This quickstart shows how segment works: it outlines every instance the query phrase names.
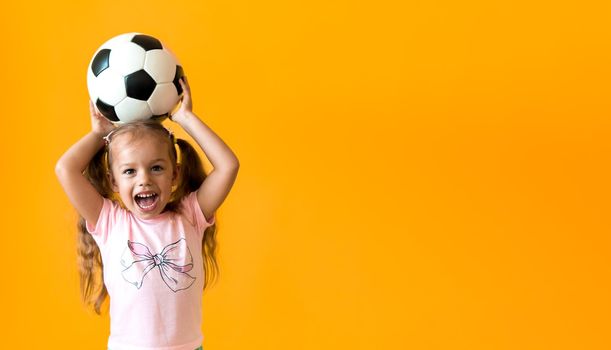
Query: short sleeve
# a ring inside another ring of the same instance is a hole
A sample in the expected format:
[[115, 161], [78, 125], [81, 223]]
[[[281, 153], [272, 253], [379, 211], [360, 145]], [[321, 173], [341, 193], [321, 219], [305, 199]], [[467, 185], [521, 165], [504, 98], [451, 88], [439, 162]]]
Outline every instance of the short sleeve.
[[202, 211], [197, 198], [197, 192], [192, 192], [182, 199], [183, 215], [185, 215], [195, 223], [196, 228], [198, 232], [203, 234], [204, 230], [210, 226], [214, 225], [215, 221], [215, 214], [210, 219], [206, 219]]
[[91, 234], [98, 243], [105, 243], [108, 237], [110, 231], [115, 220], [115, 217], [119, 208], [118, 204], [104, 197], [103, 201], [103, 205], [101, 210], [95, 227], [88, 222], [86, 222], [87, 231]]

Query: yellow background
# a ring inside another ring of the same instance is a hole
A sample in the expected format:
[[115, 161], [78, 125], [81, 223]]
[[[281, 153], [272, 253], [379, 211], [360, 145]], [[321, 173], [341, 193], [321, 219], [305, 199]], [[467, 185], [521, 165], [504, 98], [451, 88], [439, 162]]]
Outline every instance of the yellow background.
[[3, 349], [104, 349], [109, 331], [109, 316], [98, 317], [79, 301], [73, 211], [52, 172], [58, 157], [89, 128], [85, 69], [99, 44], [120, 33], [137, 31], [158, 37], [176, 53], [190, 78], [196, 112], [234, 149], [242, 165], [233, 191], [218, 213], [221, 280], [204, 294], [204, 349], [610, 349], [611, 341], [609, 184], [611, 51], [609, 47], [611, 6], [605, 1], [340, 1], [68, 1], [50, 2], [4, 1], [0, 7], [0, 58], [2, 222], [1, 328]]

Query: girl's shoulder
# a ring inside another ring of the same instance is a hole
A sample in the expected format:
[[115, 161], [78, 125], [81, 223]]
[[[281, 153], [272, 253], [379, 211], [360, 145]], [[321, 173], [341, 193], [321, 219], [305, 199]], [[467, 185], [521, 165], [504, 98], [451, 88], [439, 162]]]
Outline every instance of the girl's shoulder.
[[180, 204], [179, 208], [180, 214], [184, 216], [197, 227], [202, 230], [215, 223], [215, 219], [214, 217], [209, 220], [206, 219], [202, 211], [197, 198], [197, 192], [195, 191], [186, 195], [180, 200]]
[[194, 191], [183, 196], [178, 202], [178, 207], [179, 211], [192, 211], [194, 208], [194, 204], [195, 204], [199, 205], [197, 201], [197, 193], [198, 192]]
[[109, 198], [103, 197], [103, 204], [102, 213], [104, 213], [107, 215], [128, 211], [121, 201], [113, 198]]

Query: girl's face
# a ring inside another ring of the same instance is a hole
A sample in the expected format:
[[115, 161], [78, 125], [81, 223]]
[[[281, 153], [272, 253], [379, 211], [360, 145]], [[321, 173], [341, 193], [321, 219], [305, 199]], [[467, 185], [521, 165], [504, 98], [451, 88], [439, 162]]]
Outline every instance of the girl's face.
[[170, 199], [172, 191], [172, 186], [176, 183], [177, 175], [177, 169], [170, 157], [167, 140], [162, 140], [160, 135], [152, 132], [140, 134], [136, 137], [128, 133], [118, 135], [113, 138], [110, 148], [112, 162], [111, 167], [110, 181], [114, 192], [118, 192], [123, 204], [137, 217], [144, 219], [152, 218], [161, 213]]

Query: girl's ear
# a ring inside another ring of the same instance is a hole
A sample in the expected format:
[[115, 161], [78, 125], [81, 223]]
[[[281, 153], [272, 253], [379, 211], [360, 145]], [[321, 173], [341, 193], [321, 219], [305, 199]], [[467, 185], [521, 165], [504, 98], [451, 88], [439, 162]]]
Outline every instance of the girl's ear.
[[119, 192], [119, 189], [113, 176], [112, 175], [111, 171], [109, 171], [108, 173], [107, 171], [108, 180], [111, 187], [112, 191], [116, 193]]

